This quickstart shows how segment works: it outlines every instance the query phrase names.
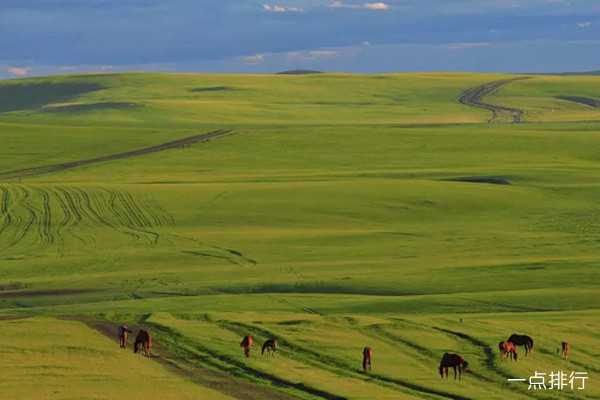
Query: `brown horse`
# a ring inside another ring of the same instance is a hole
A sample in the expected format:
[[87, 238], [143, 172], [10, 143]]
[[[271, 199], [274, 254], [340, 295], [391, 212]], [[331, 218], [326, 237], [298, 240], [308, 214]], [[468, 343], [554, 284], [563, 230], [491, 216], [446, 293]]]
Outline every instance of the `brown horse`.
[[512, 360], [517, 361], [518, 355], [516, 347], [513, 343], [501, 341], [498, 346], [500, 351], [501, 356], [501, 360], [504, 361], [504, 358], [507, 353], [508, 357]]
[[265, 341], [262, 347], [262, 352], [260, 353], [264, 355], [265, 349], [267, 350], [267, 354], [268, 356], [272, 353], [273, 357], [278, 348], [277, 340], [275, 339], [267, 339], [269, 340]]
[[147, 357], [150, 357], [150, 353], [152, 342], [151, 336], [149, 331], [143, 330], [141, 328], [136, 337], [134, 345], [134, 353], [140, 352]]
[[364, 348], [363, 353], [363, 360], [362, 364], [364, 372], [365, 374], [367, 371], [367, 367], [369, 371], [370, 369], [371, 371], [371, 364], [373, 356], [373, 352], [371, 348], [367, 346], [367, 347]]
[[562, 349], [563, 359], [567, 359], [568, 357], [569, 348], [569, 344], [566, 342], [562, 342]]
[[508, 340], [506, 341], [512, 343], [516, 346], [524, 346], [525, 348], [525, 353], [526, 357], [529, 353], [533, 353], [533, 340], [530, 336], [524, 335], [512, 334]]
[[246, 335], [241, 342], [240, 345], [244, 350], [244, 353], [246, 357], [249, 357], [250, 355], [250, 351], [253, 344], [253, 340], [251, 336], [252, 335]]
[[127, 325], [120, 325], [119, 328], [119, 338], [120, 348], [124, 348], [127, 346], [128, 338], [129, 333], [132, 333], [131, 329], [130, 331]]
[[460, 382], [461, 378], [462, 372], [468, 370], [468, 362], [464, 360], [461, 356], [457, 354], [453, 354], [445, 353], [442, 358], [439, 369], [439, 372], [443, 380], [445, 370], [446, 378], [448, 378], [449, 367], [453, 367], [454, 371], [454, 380], [456, 380], [457, 374], [457, 366], [458, 368], [458, 376]]

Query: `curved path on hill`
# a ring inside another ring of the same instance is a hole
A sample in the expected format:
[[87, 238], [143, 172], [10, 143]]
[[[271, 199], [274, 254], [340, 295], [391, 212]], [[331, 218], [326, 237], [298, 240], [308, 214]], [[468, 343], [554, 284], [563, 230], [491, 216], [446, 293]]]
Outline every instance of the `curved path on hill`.
[[495, 122], [500, 119], [512, 120], [512, 122], [520, 122], [521, 118], [525, 111], [518, 109], [486, 103], [481, 100], [484, 96], [496, 93], [502, 87], [514, 81], [528, 79], [527, 77], [515, 78], [490, 82], [474, 88], [472, 88], [462, 93], [458, 100], [462, 104], [474, 107], [488, 109], [486, 110], [492, 111], [493, 115], [488, 121], [488, 123]]
[[103, 156], [95, 158], [40, 166], [1, 172], [0, 173], [0, 180], [28, 177], [52, 173], [92, 164], [151, 154], [180, 147], [184, 147], [195, 143], [232, 134], [232, 131], [226, 130], [216, 130], [163, 143], [161, 144], [121, 153]]

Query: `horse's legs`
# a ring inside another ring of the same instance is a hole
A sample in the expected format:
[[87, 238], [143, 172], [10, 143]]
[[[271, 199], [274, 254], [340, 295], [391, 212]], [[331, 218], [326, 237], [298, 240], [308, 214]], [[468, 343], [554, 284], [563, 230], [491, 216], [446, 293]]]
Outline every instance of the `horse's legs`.
[[457, 376], [457, 366], [455, 366], [453, 367], [454, 371], [454, 380], [456, 380]]
[[449, 367], [445, 367], [444, 370], [445, 368], [446, 377], [448, 380], [449, 371]]

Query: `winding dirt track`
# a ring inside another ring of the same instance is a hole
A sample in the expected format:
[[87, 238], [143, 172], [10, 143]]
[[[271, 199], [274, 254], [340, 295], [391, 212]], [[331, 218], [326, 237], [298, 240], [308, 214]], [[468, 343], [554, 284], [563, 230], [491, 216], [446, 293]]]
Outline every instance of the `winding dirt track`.
[[486, 103], [481, 100], [484, 96], [496, 93], [502, 87], [514, 81], [528, 79], [527, 77], [519, 77], [510, 79], [490, 82], [463, 92], [458, 100], [462, 104], [474, 107], [486, 109], [493, 112], [493, 116], [488, 121], [488, 123], [495, 122], [500, 119], [512, 120], [512, 122], [520, 122], [523, 111], [518, 109]]
[[47, 174], [66, 170], [82, 166], [144, 155], [172, 149], [189, 145], [203, 141], [232, 134], [232, 131], [226, 130], [216, 130], [168, 142], [153, 146], [116, 154], [103, 156], [95, 158], [55, 164], [44, 165], [40, 166], [1, 172], [0, 173], [0, 180], [5, 180]]

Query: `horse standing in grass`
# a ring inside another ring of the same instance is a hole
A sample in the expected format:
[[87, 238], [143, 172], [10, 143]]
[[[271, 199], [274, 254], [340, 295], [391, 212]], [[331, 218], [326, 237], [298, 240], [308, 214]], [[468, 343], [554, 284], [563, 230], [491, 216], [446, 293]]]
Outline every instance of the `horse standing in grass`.
[[141, 328], [136, 337], [134, 345], [134, 353], [140, 352], [147, 357], [150, 357], [150, 353], [152, 342], [151, 336], [149, 331], [143, 330]]
[[568, 357], [569, 348], [569, 344], [566, 342], [562, 342], [562, 349], [563, 359], [567, 359]]
[[363, 360], [362, 364], [364, 372], [365, 374], [367, 371], [367, 367], [369, 371], [370, 369], [371, 371], [371, 365], [373, 354], [373, 352], [371, 348], [367, 346], [367, 347], [364, 348], [363, 353]]
[[530, 336], [524, 335], [512, 334], [508, 340], [506, 341], [512, 343], [516, 346], [524, 346], [525, 348], [525, 352], [526, 357], [529, 353], [533, 353], [533, 340]]
[[446, 378], [448, 378], [449, 367], [453, 367], [454, 371], [454, 380], [456, 380], [457, 374], [457, 367], [458, 369], [458, 376], [460, 382], [462, 373], [468, 369], [468, 362], [464, 360], [461, 356], [457, 354], [453, 354], [445, 353], [442, 358], [439, 369], [439, 372], [443, 380], [445, 370]]
[[127, 346], [128, 338], [129, 333], [132, 333], [131, 329], [130, 331], [127, 325], [120, 325], [119, 328], [119, 338], [120, 348], [124, 348]]
[[504, 358], [506, 354], [508, 354], [508, 358], [513, 359], [511, 360], [517, 361], [518, 356], [516, 347], [513, 343], [501, 341], [498, 346], [500, 351], [501, 356], [501, 360], [504, 361]]
[[251, 336], [252, 335], [245, 335], [239, 346], [243, 348], [245, 356], [248, 357], [250, 356], [250, 351], [253, 344], [253, 340]]
[[265, 341], [262, 347], [262, 352], [260, 353], [264, 355], [265, 350], [267, 350], [267, 354], [268, 356], [272, 353], [273, 357], [278, 348], [278, 344], [276, 339], [267, 339], [269, 340]]

